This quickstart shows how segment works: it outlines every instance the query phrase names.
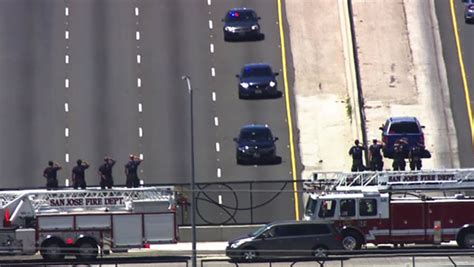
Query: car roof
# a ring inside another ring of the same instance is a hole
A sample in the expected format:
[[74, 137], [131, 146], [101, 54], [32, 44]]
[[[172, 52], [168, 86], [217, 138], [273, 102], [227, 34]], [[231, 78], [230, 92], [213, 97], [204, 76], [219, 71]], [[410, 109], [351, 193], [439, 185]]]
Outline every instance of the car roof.
[[283, 220], [279, 221], [275, 221], [268, 224], [267, 225], [267, 226], [284, 225], [292, 225], [309, 224], [328, 225], [332, 225], [332, 223], [330, 222], [322, 222], [308, 221], [304, 221], [286, 220]]
[[250, 64], [246, 64], [245, 63], [244, 68], [271, 68], [269, 64], [263, 63], [248, 63]]
[[405, 116], [401, 117], [390, 117], [389, 120], [391, 122], [418, 122], [417, 118], [416, 117], [412, 117]]
[[268, 125], [258, 124], [248, 124], [250, 125], [246, 125], [241, 128], [242, 130], [247, 129], [269, 129]]

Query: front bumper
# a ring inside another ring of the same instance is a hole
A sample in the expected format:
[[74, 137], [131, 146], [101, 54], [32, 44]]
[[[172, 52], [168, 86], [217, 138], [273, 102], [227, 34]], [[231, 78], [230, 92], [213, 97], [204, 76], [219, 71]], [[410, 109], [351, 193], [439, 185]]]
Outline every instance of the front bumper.
[[262, 35], [261, 34], [259, 29], [255, 30], [247, 29], [241, 29], [233, 31], [226, 31], [224, 28], [224, 35], [225, 39], [231, 39], [238, 40], [236, 39], [254, 38], [258, 38]]
[[256, 87], [250, 87], [246, 89], [239, 85], [239, 96], [244, 97], [253, 97], [257, 98], [262, 97], [274, 97], [278, 95], [278, 93], [277, 86], [271, 87], [268, 85], [264, 85]]
[[265, 151], [260, 150], [244, 151], [246, 152], [239, 150], [237, 152], [237, 159], [241, 160], [242, 161], [249, 161], [256, 162], [269, 161], [274, 160], [276, 157], [276, 150], [272, 149], [274, 150], [263, 150]]

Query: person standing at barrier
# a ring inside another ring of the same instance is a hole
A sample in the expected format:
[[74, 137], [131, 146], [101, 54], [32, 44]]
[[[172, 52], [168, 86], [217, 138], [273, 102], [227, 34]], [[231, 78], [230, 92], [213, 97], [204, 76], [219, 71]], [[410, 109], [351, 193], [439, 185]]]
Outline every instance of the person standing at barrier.
[[112, 169], [116, 162], [115, 160], [110, 157], [105, 157], [104, 159], [104, 163], [99, 167], [100, 183], [101, 188], [104, 189], [106, 188], [111, 189], [114, 183], [112, 173]]
[[80, 186], [81, 189], [86, 189], [85, 172], [86, 169], [88, 169], [90, 165], [85, 161], [80, 160], [79, 158], [76, 162], [77, 164], [72, 170], [72, 176], [73, 188], [77, 190]]
[[360, 145], [359, 140], [355, 140], [354, 144], [355, 145], [351, 147], [349, 151], [349, 155], [352, 156], [352, 160], [353, 160], [351, 171], [353, 172], [360, 171], [364, 171], [365, 168], [363, 164], [362, 159], [364, 147]]
[[422, 158], [424, 150], [424, 145], [419, 143], [418, 144], [410, 148], [409, 153], [409, 160], [410, 168], [412, 171], [416, 169], [417, 170], [421, 170], [422, 164]]
[[138, 156], [131, 154], [130, 155], [130, 160], [125, 166], [126, 181], [126, 185], [128, 188], [135, 187], [139, 187], [140, 183], [137, 172], [138, 171], [138, 167], [141, 163], [142, 161]]
[[59, 164], [52, 161], [49, 161], [48, 163], [48, 167], [45, 168], [43, 174], [47, 181], [46, 183], [46, 187], [49, 191], [49, 189], [54, 189], [58, 188], [57, 171], [62, 169], [62, 168]]
[[401, 140], [397, 140], [394, 145], [393, 150], [393, 162], [392, 166], [394, 171], [404, 171], [406, 166], [405, 157], [405, 146]]
[[372, 171], [382, 171], [383, 169], [383, 160], [381, 152], [383, 146], [379, 144], [377, 139], [373, 139], [373, 143], [371, 144], [369, 148], [370, 168]]

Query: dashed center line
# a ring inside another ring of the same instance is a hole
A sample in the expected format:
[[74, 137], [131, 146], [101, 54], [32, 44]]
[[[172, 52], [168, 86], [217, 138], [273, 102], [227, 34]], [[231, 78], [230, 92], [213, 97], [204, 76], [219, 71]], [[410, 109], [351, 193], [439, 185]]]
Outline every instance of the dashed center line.
[[135, 16], [139, 16], [139, 8], [137, 7], [135, 7]]
[[137, 87], [139, 87], [140, 88], [142, 84], [141, 82], [141, 78], [137, 78]]
[[211, 29], [212, 31], [213, 27], [213, 21], [211, 20], [209, 20], [209, 29]]
[[137, 54], [137, 63], [140, 64], [141, 62], [141, 55], [139, 54]]
[[215, 77], [215, 69], [213, 66], [211, 69], [211, 73], [212, 77]]
[[69, 161], [69, 153], [66, 153], [65, 156], [65, 162], [68, 163]]
[[143, 137], [143, 128], [141, 127], [139, 127], [139, 137]]
[[217, 168], [217, 177], [220, 178], [221, 178], [221, 168]]
[[69, 80], [67, 77], [65, 80], [65, 88], [69, 88]]
[[207, 3], [210, 7], [212, 3], [211, 0], [207, 0]]
[[66, 113], [69, 112], [69, 106], [67, 102], [66, 102], [64, 106], [65, 106], [65, 111]]
[[219, 152], [220, 152], [220, 146], [219, 142], [216, 142], [216, 151]]
[[219, 205], [222, 205], [223, 204], [223, 200], [222, 195], [218, 195], [218, 201]]
[[140, 32], [138, 31], [136, 31], [136, 39], [137, 41], [140, 40]]
[[214, 53], [214, 44], [211, 43], [210, 46], [210, 52], [213, 53]]
[[69, 16], [69, 8], [67, 7], [65, 7], [65, 16]]
[[143, 107], [142, 103], [139, 103], [138, 105], [138, 109], [139, 113], [142, 113], [143, 109]]
[[65, 32], [65, 39], [69, 39], [69, 32], [67, 29]]
[[65, 128], [65, 137], [69, 137], [69, 128]]
[[215, 126], [219, 126], [219, 122], [218, 117], [214, 117], [214, 122]]
[[69, 64], [69, 55], [65, 55], [65, 64]]
[[216, 99], [216, 94], [213, 90], [212, 95], [212, 101], [214, 101], [215, 103]]

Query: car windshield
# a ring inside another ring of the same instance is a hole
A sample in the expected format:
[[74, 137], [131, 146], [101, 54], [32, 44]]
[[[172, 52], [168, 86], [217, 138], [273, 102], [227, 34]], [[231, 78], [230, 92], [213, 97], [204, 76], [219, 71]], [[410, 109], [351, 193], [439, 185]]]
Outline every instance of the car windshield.
[[420, 130], [417, 124], [418, 123], [412, 122], [394, 122], [396, 123], [392, 123], [389, 130], [389, 134], [416, 134], [420, 133]]
[[273, 74], [271, 68], [267, 66], [263, 66], [261, 67], [247, 67], [243, 69], [242, 73], [242, 77], [252, 77], [259, 76], [257, 77], [268, 76], [272, 76]]
[[268, 229], [268, 225], [264, 225], [266, 226], [263, 226], [259, 228], [255, 231], [249, 234], [250, 237], [254, 237], [260, 235], [266, 230]]
[[240, 139], [246, 141], [271, 141], [273, 138], [271, 133], [269, 129], [265, 128], [260, 128], [262, 129], [243, 129], [240, 134]]
[[247, 10], [243, 10], [245, 11], [230, 11], [227, 13], [225, 21], [228, 22], [248, 21], [256, 20], [256, 15], [253, 11]]

